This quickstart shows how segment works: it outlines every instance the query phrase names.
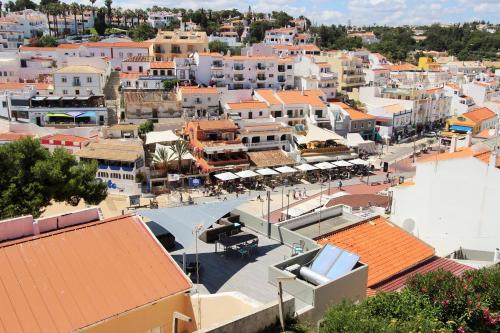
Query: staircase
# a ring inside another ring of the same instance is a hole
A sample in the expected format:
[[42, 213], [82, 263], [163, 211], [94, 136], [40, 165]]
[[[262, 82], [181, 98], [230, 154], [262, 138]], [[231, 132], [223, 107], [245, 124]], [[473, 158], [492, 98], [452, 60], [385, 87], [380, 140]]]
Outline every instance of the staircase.
[[112, 71], [105, 86], [103, 90], [106, 100], [116, 100], [119, 96], [118, 88], [120, 84], [119, 72], [115, 71]]

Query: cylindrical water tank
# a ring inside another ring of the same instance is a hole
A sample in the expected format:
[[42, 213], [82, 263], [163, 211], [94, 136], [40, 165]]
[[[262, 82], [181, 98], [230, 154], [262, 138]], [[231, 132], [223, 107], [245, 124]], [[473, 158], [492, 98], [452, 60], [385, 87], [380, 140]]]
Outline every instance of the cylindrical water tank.
[[305, 267], [301, 267], [300, 272], [300, 276], [307, 281], [315, 285], [320, 285], [325, 284], [331, 281], [329, 278], [313, 271], [307, 267], [303, 266]]

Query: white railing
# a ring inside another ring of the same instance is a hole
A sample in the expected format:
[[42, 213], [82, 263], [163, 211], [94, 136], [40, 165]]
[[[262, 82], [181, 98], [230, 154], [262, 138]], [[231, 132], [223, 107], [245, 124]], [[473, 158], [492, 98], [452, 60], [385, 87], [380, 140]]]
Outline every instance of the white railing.
[[285, 140], [281, 140], [283, 141], [268, 141], [253, 143], [245, 143], [245, 146], [249, 147], [247, 148], [257, 147], [261, 147], [278, 146], [287, 145], [289, 142]]

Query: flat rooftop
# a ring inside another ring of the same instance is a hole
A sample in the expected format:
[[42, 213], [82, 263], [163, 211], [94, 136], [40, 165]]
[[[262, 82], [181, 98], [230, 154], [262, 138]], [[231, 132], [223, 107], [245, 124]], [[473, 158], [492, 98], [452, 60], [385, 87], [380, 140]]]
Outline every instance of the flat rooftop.
[[291, 229], [303, 236], [313, 239], [332, 232], [336, 230], [340, 229], [349, 225], [360, 221], [360, 219], [354, 216], [342, 214], [337, 216], [321, 220], [321, 222], [317, 221], [302, 227], [296, 229]]
[[[276, 287], [268, 283], [268, 267], [291, 257], [292, 249], [289, 247], [246, 228], [242, 228], [243, 231], [257, 235], [259, 239], [259, 243], [258, 250], [253, 253], [249, 258], [234, 254], [224, 257], [222, 252], [215, 253], [215, 245], [198, 240], [198, 245], [200, 268], [200, 284], [195, 284], [198, 288], [200, 294], [211, 294], [235, 291], [246, 295], [264, 304], [273, 301], [277, 300], [277, 292]], [[182, 254], [186, 252], [187, 262], [195, 262], [195, 244], [187, 249], [177, 249], [170, 253], [176, 262], [182, 267]]]

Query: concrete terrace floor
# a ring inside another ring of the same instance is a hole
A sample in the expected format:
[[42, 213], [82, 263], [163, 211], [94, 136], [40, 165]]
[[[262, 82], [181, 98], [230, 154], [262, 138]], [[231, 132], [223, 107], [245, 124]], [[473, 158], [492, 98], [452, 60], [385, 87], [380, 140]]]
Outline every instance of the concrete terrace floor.
[[[201, 265], [200, 272], [200, 284], [195, 284], [201, 294], [213, 294], [223, 292], [235, 291], [240, 292], [264, 304], [277, 299], [277, 291], [275, 287], [268, 283], [268, 267], [285, 259], [291, 257], [291, 248], [257, 233], [253, 232], [243, 227], [243, 231], [258, 235], [259, 243], [258, 251], [256, 251], [249, 257], [242, 257], [238, 254], [233, 254], [226, 257], [221, 252], [215, 253], [215, 245], [206, 243], [200, 240], [198, 241], [199, 261]], [[176, 249], [170, 253], [176, 262], [182, 267], [182, 253], [186, 252], [187, 262], [195, 262], [195, 244], [187, 249]], [[196, 281], [196, 277], [192, 277], [193, 282]]]
[[306, 226], [292, 230], [306, 237], [313, 239], [320, 236], [334, 231], [338, 229], [349, 225], [358, 220], [351, 218], [349, 218], [343, 215], [339, 215], [331, 218], [326, 219], [322, 219], [320, 223], [314, 222]]

